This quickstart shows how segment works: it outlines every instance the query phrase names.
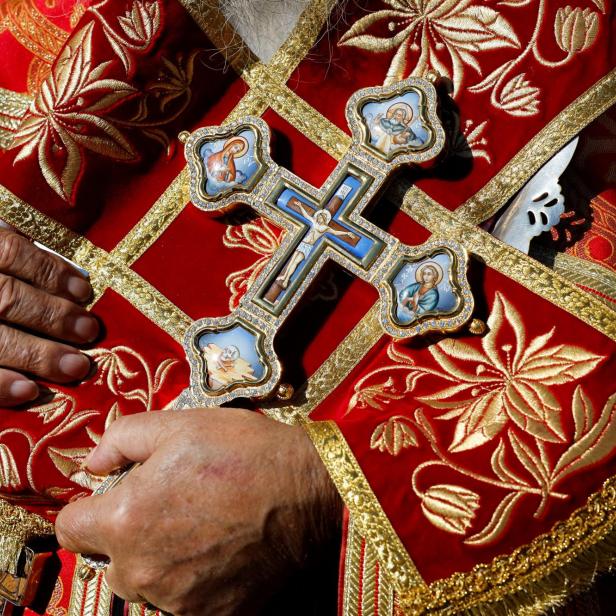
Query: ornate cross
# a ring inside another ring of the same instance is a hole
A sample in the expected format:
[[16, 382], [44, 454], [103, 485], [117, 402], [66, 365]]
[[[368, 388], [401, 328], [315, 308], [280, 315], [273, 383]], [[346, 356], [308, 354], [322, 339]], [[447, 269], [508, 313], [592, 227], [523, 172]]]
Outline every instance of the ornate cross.
[[270, 130], [260, 118], [248, 117], [228, 126], [200, 128], [185, 139], [185, 152], [189, 167], [191, 199], [196, 206], [206, 211], [225, 211], [237, 204], [246, 204], [285, 230], [281, 245], [232, 314], [221, 318], [204, 318], [194, 323], [186, 335], [185, 346], [191, 366], [191, 387], [183, 396], [182, 405], [218, 405], [237, 397], [262, 397], [271, 394], [280, 381], [281, 366], [273, 347], [275, 334], [328, 259], [378, 288], [381, 301], [381, 323], [388, 335], [403, 338], [434, 331], [453, 331], [469, 320], [474, 302], [466, 279], [467, 253], [456, 241], [430, 241], [415, 247], [405, 245], [361, 216], [394, 169], [403, 164], [423, 162], [435, 158], [443, 148], [445, 136], [436, 112], [437, 98], [435, 89], [426, 79], [410, 78], [396, 85], [360, 90], [347, 103], [346, 114], [353, 138], [352, 146], [320, 189], [314, 188], [272, 160], [269, 154]]

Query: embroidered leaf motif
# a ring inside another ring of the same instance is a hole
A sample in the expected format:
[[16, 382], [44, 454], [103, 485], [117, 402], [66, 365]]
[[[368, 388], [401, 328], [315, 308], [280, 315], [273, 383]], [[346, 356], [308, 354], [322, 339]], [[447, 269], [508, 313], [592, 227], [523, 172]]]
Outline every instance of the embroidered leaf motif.
[[370, 445], [371, 449], [377, 449], [382, 452], [386, 452], [392, 455], [397, 456], [402, 450], [411, 446], [417, 446], [418, 442], [414, 431], [408, 424], [408, 419], [403, 416], [393, 416], [389, 420], [378, 425], [374, 431], [371, 438]]
[[524, 495], [522, 492], [511, 492], [505, 496], [496, 508], [489, 523], [479, 532], [464, 540], [464, 543], [470, 545], [484, 545], [492, 542], [495, 538], [503, 533], [513, 509], [517, 503]]
[[49, 447], [48, 450], [49, 456], [56, 467], [63, 475], [78, 485], [87, 489], [93, 489], [95, 483], [91, 474], [86, 471], [82, 468], [82, 462], [91, 450], [91, 448], [70, 448], [64, 449]]
[[19, 486], [21, 482], [17, 465], [12, 452], [6, 444], [0, 444], [0, 487], [5, 488], [15, 488]]
[[86, 149], [116, 160], [130, 160], [136, 157], [132, 146], [112, 123], [103, 117], [105, 112], [136, 92], [134, 88], [126, 82], [102, 77], [111, 62], [105, 62], [94, 66], [92, 59], [92, 41], [93, 21], [73, 35], [58, 58], [52, 71], [43, 84], [13, 140], [12, 147], [21, 149], [15, 158], [15, 162], [25, 159], [36, 152], [43, 177], [51, 188], [67, 202], [73, 203], [76, 184], [82, 168], [82, 152]]
[[[387, 73], [386, 84], [404, 78], [406, 71], [407, 55], [415, 60], [412, 75], [424, 76], [431, 69], [453, 79], [455, 94], [460, 90], [465, 64], [481, 74], [481, 67], [475, 55], [488, 50], [506, 47], [520, 47], [520, 41], [510, 24], [497, 10], [484, 6], [471, 6], [471, 0], [409, 0], [405, 3], [394, 0], [383, 0], [392, 8], [374, 12], [358, 20], [340, 39], [339, 45], [356, 47], [373, 52], [386, 52], [397, 49]], [[392, 34], [388, 36], [372, 35], [370, 31], [386, 24]]]
[[561, 407], [549, 387], [578, 379], [592, 371], [603, 358], [574, 345], [549, 345], [554, 333], [554, 328], [527, 343], [524, 328], [519, 314], [501, 294], [497, 293], [492, 313], [488, 321], [489, 333], [481, 340], [481, 350], [455, 339], [447, 339], [431, 347], [430, 352], [443, 371], [442, 377], [453, 384], [420, 399], [434, 408], [450, 410], [439, 417], [443, 420], [458, 418], [450, 451], [459, 452], [483, 445], [499, 434], [511, 422], [541, 441], [562, 442], [566, 440], [561, 421]]
[[540, 91], [538, 87], [532, 86], [530, 82], [526, 79], [526, 74], [523, 73], [514, 77], [507, 82], [502, 89], [498, 98], [498, 102], [501, 107], [512, 115], [519, 116], [527, 116], [537, 114], [539, 107], [539, 99]]
[[28, 412], [34, 413], [38, 415], [42, 418], [44, 425], [57, 420], [66, 415], [75, 402], [73, 398], [63, 392], [54, 392], [52, 400], [48, 403], [44, 404], [28, 409]]
[[385, 404], [390, 400], [402, 399], [405, 395], [396, 391], [392, 377], [388, 377], [388, 379], [383, 383], [362, 387], [363, 383], [360, 381], [355, 386], [355, 392], [349, 402], [347, 412], [355, 408], [362, 408], [371, 407], [378, 410], [382, 410]]
[[[616, 440], [616, 394], [612, 394], [606, 402], [597, 421], [594, 425], [586, 423], [586, 430], [561, 456], [553, 470], [552, 481], [554, 486], [572, 473], [582, 468], [600, 463], [613, 451]], [[590, 404], [581, 387], [577, 387], [574, 394], [573, 401], [573, 415], [592, 414]], [[589, 410], [584, 410], [581, 406], [587, 406]]]

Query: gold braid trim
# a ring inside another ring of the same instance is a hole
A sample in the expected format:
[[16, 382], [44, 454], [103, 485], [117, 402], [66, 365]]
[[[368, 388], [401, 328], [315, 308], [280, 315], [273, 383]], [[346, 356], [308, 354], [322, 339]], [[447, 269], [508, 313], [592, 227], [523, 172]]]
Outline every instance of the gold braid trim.
[[[590, 288], [616, 301], [616, 274], [609, 269], [596, 263], [565, 253], [556, 253], [554, 256], [553, 270], [570, 280], [576, 283]], [[615, 308], [616, 304], [607, 304]]]
[[95, 293], [95, 301], [100, 298], [105, 289], [110, 287], [121, 295], [143, 314], [180, 343], [183, 339], [185, 332], [192, 322], [190, 318], [123, 262], [113, 256], [39, 211], [13, 194], [6, 187], [0, 186], [0, 218], [17, 228], [23, 233], [49, 247], [86, 269], [90, 274]]
[[304, 427], [311, 439], [348, 509], [358, 530], [367, 542], [371, 543], [378, 556], [380, 565], [391, 580], [397, 592], [407, 591], [413, 588], [426, 588], [424, 582], [382, 508], [339, 428], [333, 421], [304, 423]]
[[614, 69], [587, 90], [550, 122], [524, 147], [479, 191], [456, 210], [457, 214], [465, 220], [479, 224], [497, 212], [526, 182], [538, 169], [579, 132], [616, 102], [616, 69]]
[[17, 577], [20, 556], [23, 548], [32, 540], [54, 536], [54, 526], [45, 519], [22, 508], [0, 499], [0, 572], [6, 572]]
[[582, 589], [590, 583], [598, 571], [605, 570], [616, 564], [616, 477], [608, 480], [601, 491], [591, 496], [586, 505], [578, 509], [565, 521], [557, 523], [549, 532], [539, 536], [530, 543], [515, 550], [509, 555], [497, 557], [487, 564], [476, 565], [469, 573], [457, 573], [445, 579], [434, 582], [427, 587], [418, 587], [398, 596], [402, 608], [411, 615], [438, 614], [444, 616], [464, 613], [469, 616], [501, 615], [538, 616], [550, 607], [562, 604], [569, 595]]
[[582, 290], [573, 283], [534, 259], [504, 243], [472, 224], [461, 220], [456, 213], [452, 213], [422, 192], [413, 187], [405, 195], [402, 206], [402, 210], [437, 236], [448, 238], [455, 238], [463, 244], [468, 251], [478, 256], [492, 268], [504, 274], [518, 283], [593, 327], [616, 342], [616, 312], [595, 296]]
[[301, 15], [289, 37], [277, 51], [267, 65], [273, 75], [277, 76], [280, 82], [285, 83], [300, 62], [314, 45], [332, 10], [336, 6], [337, 0], [312, 0]]

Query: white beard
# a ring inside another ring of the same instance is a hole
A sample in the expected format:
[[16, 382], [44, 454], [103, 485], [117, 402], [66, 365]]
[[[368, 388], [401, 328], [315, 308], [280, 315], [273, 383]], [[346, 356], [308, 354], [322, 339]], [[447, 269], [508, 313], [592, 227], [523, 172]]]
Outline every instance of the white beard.
[[311, 0], [220, 0], [220, 9], [241, 37], [255, 54], [264, 62], [268, 62], [289, 35], [302, 12]]

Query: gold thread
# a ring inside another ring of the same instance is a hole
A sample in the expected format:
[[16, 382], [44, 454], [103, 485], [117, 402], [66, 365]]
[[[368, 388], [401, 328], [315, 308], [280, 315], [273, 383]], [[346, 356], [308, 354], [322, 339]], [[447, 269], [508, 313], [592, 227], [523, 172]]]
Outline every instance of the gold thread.
[[12, 141], [14, 132], [18, 127], [32, 100], [30, 96], [2, 88], [0, 88], [0, 149], [8, 149]]
[[374, 614], [377, 607], [376, 602], [376, 586], [378, 582], [378, 556], [376, 551], [370, 542], [366, 542], [364, 549], [364, 555], [362, 577], [362, 595], [361, 602], [362, 606], [361, 611], [362, 616]]
[[[68, 609], [68, 616], [109, 616], [111, 607], [112, 593], [104, 580], [104, 571], [99, 570], [91, 579], [85, 580], [76, 575], [73, 576], [70, 601]], [[79, 555], [74, 569], [77, 570], [86, 564]]]
[[281, 83], [285, 83], [300, 62], [314, 45], [332, 10], [336, 4], [336, 0], [312, 0], [300, 16], [290, 35], [287, 39], [275, 53], [268, 65], [272, 76], [278, 77]]
[[537, 170], [581, 130], [616, 102], [616, 69], [614, 69], [587, 90], [551, 121], [498, 172], [487, 184], [464, 203], [455, 210], [462, 219], [479, 224], [497, 212], [526, 182]]
[[446, 237], [454, 237], [470, 252], [481, 257], [492, 268], [506, 275], [523, 286], [588, 324], [613, 340], [616, 340], [616, 312], [595, 296], [582, 290], [571, 282], [532, 258], [497, 239], [485, 231], [459, 218], [457, 214], [451, 212], [420, 191], [413, 187], [406, 193], [401, 208], [411, 217], [436, 235]]
[[0, 499], [0, 571], [9, 573], [14, 576], [18, 575], [20, 557], [23, 547], [35, 539], [54, 535], [54, 525], [43, 518], [20, 507], [9, 503], [4, 500]]
[[135, 272], [113, 256], [93, 244], [85, 238], [73, 232], [17, 197], [4, 187], [0, 185], [0, 217], [33, 239], [37, 240], [78, 264], [89, 272], [95, 293], [95, 300], [99, 299], [106, 288], [110, 287], [120, 294], [138, 310], [180, 343], [183, 339], [185, 332], [192, 322], [190, 318]]
[[348, 523], [344, 567], [342, 606], [342, 612], [343, 616], [358, 616], [359, 612], [359, 608], [360, 586], [359, 582], [360, 576], [360, 570], [361, 552], [363, 544], [363, 539], [358, 533], [353, 520], [350, 516]]
[[160, 236], [176, 218], [190, 200], [188, 186], [189, 177], [187, 166], [175, 178], [144, 216], [113, 249], [112, 255], [127, 265], [132, 265]]
[[[606, 481], [601, 491], [592, 495], [585, 506], [579, 508], [565, 521], [555, 524], [552, 530], [537, 537], [527, 545], [519, 547], [510, 554], [497, 557], [489, 563], [477, 565], [468, 573], [457, 573], [447, 578], [434, 582], [427, 587], [418, 587], [399, 596], [400, 603], [410, 614], [438, 614], [442, 616], [457, 614], [462, 610], [471, 610], [470, 614], [486, 614], [480, 606], [490, 602], [491, 614], [509, 614], [513, 613], [540, 614], [548, 607], [558, 603], [569, 593], [589, 583], [596, 573], [616, 563], [616, 476]], [[500, 600], [499, 606], [492, 604]]]
[[397, 591], [407, 590], [417, 587], [425, 588], [425, 584], [377, 499], [351, 450], [337, 425], [331, 421], [305, 423], [304, 427], [311, 439], [356, 524], [358, 531], [377, 549], [380, 564], [392, 581]]
[[598, 264], [566, 253], [556, 253], [554, 256], [553, 270], [573, 282], [595, 290], [616, 302], [616, 274], [609, 269]]

